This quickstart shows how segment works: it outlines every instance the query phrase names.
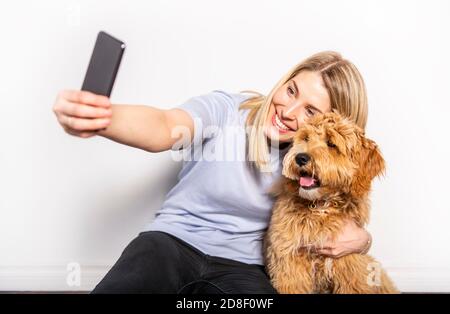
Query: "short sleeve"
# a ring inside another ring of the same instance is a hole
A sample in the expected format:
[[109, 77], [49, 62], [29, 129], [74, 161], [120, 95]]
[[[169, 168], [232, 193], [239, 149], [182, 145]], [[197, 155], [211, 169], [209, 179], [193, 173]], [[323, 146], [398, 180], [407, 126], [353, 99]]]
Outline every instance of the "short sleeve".
[[185, 111], [191, 116], [194, 122], [194, 136], [192, 142], [195, 146], [203, 141], [203, 131], [207, 128], [214, 127], [222, 129], [226, 126], [228, 120], [232, 117], [234, 112], [237, 111], [237, 105], [233, 96], [225, 91], [219, 90], [215, 90], [209, 93], [193, 97], [187, 100], [187, 101], [176, 107]]

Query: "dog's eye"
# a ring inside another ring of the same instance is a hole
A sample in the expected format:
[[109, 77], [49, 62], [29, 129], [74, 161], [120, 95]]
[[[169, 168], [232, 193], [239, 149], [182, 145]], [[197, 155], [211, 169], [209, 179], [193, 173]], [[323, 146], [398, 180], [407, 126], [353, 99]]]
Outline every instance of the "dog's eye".
[[327, 145], [329, 146], [327, 147], [334, 148], [337, 146], [335, 144], [328, 140]]
[[304, 141], [307, 142], [309, 141], [309, 138], [306, 134], [303, 138]]

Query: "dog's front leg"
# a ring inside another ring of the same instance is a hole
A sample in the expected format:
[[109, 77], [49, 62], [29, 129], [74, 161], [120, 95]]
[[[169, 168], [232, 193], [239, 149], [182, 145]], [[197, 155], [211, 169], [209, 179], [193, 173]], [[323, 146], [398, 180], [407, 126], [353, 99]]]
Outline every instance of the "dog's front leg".
[[313, 280], [311, 267], [311, 263], [307, 260], [305, 256], [299, 255], [292, 255], [279, 260], [273, 266], [273, 272], [272, 284], [277, 291], [282, 294], [308, 294], [313, 293]]

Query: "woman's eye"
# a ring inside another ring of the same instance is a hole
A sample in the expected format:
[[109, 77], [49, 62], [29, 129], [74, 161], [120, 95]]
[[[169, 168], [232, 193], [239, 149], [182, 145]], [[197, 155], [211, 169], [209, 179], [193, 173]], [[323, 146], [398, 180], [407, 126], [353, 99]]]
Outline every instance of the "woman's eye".
[[291, 87], [287, 87], [289, 88], [287, 89], [289, 94], [294, 95], [294, 91]]
[[313, 110], [309, 108], [307, 108], [306, 111], [308, 116], [313, 116], [315, 114], [314, 110]]

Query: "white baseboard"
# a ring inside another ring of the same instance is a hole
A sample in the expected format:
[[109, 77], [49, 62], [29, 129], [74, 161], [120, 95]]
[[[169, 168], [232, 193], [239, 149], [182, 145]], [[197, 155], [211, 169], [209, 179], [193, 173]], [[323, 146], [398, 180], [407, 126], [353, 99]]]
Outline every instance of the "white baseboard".
[[80, 277], [79, 286], [76, 281], [74, 284], [69, 284], [71, 276], [71, 270], [67, 270], [67, 265], [40, 265], [38, 266], [0, 266], [0, 291], [91, 291], [96, 285], [107, 273], [111, 266], [101, 265], [85, 265], [80, 267]]
[[430, 292], [428, 293], [450, 292], [450, 267], [385, 267], [389, 275], [395, 283], [401, 292]]
[[[69, 273], [65, 265], [41, 266], [0, 266], [0, 291], [91, 291], [95, 286], [105, 275], [111, 266], [107, 265], [86, 265], [80, 267], [80, 285], [68, 285], [67, 280]], [[450, 268], [410, 267], [385, 267], [390, 276], [402, 292], [450, 292]]]

